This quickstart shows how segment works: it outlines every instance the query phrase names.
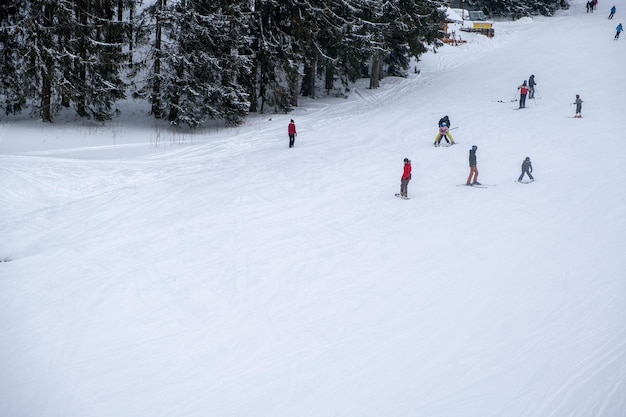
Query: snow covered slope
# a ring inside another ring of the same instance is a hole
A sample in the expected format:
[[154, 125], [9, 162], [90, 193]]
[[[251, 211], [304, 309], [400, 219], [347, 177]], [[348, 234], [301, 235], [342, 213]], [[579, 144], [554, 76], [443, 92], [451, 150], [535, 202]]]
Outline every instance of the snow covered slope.
[[[124, 119], [106, 127], [61, 123], [50, 126], [26, 121], [0, 124], [0, 259], [11, 258], [0, 264], [0, 417], [204, 417], [208, 416], [345, 417], [623, 417], [626, 406], [626, 261], [623, 253], [626, 230], [626, 145], [623, 134], [626, 40], [612, 41], [621, 14], [608, 21], [608, 3], [589, 15], [579, 1], [557, 17], [495, 23], [496, 38], [472, 37], [469, 43], [427, 54], [407, 79], [386, 79], [376, 92], [357, 84], [348, 100], [326, 99], [307, 101], [290, 115], [255, 116], [242, 127], [185, 134], [162, 129], [129, 105]], [[452, 119], [457, 146], [433, 148], [437, 120], [446, 113]], [[460, 187], [468, 175], [468, 148], [478, 145], [479, 182], [496, 185], [482, 190]], [[522, 110], [514, 112], [517, 86], [534, 73], [539, 97]], [[408, 202], [397, 198], [404, 156], [414, 161]], [[536, 183], [525, 185], [516, 182], [524, 156], [532, 158]], [[289, 150], [286, 129], [289, 118], [295, 118], [299, 133], [295, 148]], [[583, 97], [583, 119], [572, 119], [575, 93]]]

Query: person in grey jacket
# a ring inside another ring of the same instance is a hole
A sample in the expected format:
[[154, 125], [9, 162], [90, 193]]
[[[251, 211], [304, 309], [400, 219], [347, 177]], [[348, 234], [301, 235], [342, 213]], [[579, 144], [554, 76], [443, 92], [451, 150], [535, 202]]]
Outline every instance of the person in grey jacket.
[[531, 161], [529, 157], [526, 157], [523, 162], [521, 166], [522, 173], [521, 174], [518, 179], [518, 182], [522, 182], [522, 180], [525, 174], [530, 178], [530, 181], [534, 181], [534, 177], [531, 174], [533, 170]]
[[528, 82], [530, 92], [529, 93], [529, 99], [534, 99], [535, 91], [535, 86], [537, 85], [534, 74], [530, 76]]
[[478, 181], [477, 159], [476, 156], [477, 146], [473, 145], [469, 152], [469, 161], [470, 171], [469, 175], [467, 179], [466, 185], [470, 186], [475, 185], [482, 185]]
[[576, 97], [574, 104], [576, 105], [576, 112], [574, 117], [577, 118], [582, 118], [581, 111], [583, 101], [581, 100], [580, 95], [577, 94]]

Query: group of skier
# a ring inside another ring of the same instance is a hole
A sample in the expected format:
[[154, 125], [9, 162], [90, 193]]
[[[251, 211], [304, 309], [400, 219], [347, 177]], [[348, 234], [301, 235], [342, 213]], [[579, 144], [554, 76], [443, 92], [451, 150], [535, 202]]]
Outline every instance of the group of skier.
[[[619, 23], [616, 28], [616, 33], [614, 37], [614, 40], [618, 40], [620, 35], [623, 30], [623, 28], [622, 23]], [[617, 6], [613, 5], [610, 10], [610, 12], [608, 18], [610, 20], [612, 20], [616, 12], [616, 7]]]
[[[438, 121], [438, 132], [435, 137], [434, 146], [439, 147], [443, 139], [449, 146], [457, 144], [456, 143], [451, 133], [451, 124], [449, 116], [447, 114]], [[518, 87], [519, 95], [519, 109], [526, 108], [526, 98], [534, 99], [535, 97], [537, 83], [533, 73], [528, 80], [524, 80]], [[478, 180], [477, 158], [476, 154], [478, 147], [474, 144], [469, 151], [469, 165], [470, 171], [465, 185], [469, 186], [482, 185]], [[408, 185], [412, 177], [412, 167], [410, 159], [404, 158], [403, 172], [401, 178], [400, 192], [395, 195], [404, 199], [408, 199]], [[523, 178], [527, 175], [530, 181], [534, 181], [532, 163], [529, 157], [525, 157], [521, 165], [521, 173], [517, 182], [523, 182]], [[288, 127], [289, 145], [290, 148], [294, 146], [295, 138], [297, 134], [294, 120], [291, 119]], [[583, 101], [578, 93], [573, 103], [576, 107], [574, 118], [582, 118], [581, 110]], [[591, 13], [597, 4], [597, 0], [592, 0], [587, 3], [587, 11]], [[616, 33], [614, 39], [617, 40], [623, 30], [623, 26], [620, 22], [616, 28]], [[616, 7], [612, 6], [608, 19], [612, 19], [616, 12]]]
[[[469, 165], [470, 171], [465, 185], [470, 186], [479, 186], [483, 185], [478, 180], [477, 158], [476, 153], [478, 149], [477, 145], [473, 145], [469, 151]], [[401, 177], [400, 192], [394, 195], [404, 199], [409, 199], [408, 194], [408, 185], [412, 177], [412, 166], [409, 158], [404, 158], [403, 172]], [[439, 146], [442, 139], [445, 139], [448, 144], [452, 145], [456, 143], [449, 132], [450, 120], [448, 114], [438, 121], [439, 131], [435, 139], [434, 146]], [[523, 160], [521, 167], [521, 174], [518, 179], [518, 182], [523, 182], [524, 175], [528, 175], [531, 182], [535, 180], [532, 174], [532, 164], [529, 156]]]
[[[467, 186], [482, 185], [478, 182], [478, 178], [477, 159], [476, 154], [478, 147], [474, 144], [469, 151], [469, 163], [470, 171], [466, 183]], [[532, 165], [530, 157], [525, 157], [522, 163], [521, 168], [521, 174], [518, 179], [518, 182], [523, 182], [524, 175], [528, 175], [531, 182], [534, 181], [534, 177], [532, 175]]]
[[[587, 12], [593, 12], [597, 4], [597, 0], [592, 0], [587, 2]], [[616, 33], [614, 37], [614, 40], [618, 40], [623, 29], [622, 23], [619, 23], [616, 28]], [[610, 10], [608, 17], [609, 20], [612, 20], [616, 12], [616, 7], [617, 6], [613, 5]]]
[[593, 13], [593, 12], [597, 6], [597, 0], [589, 0], [586, 4], [586, 9], [587, 13]]
[[[518, 86], [519, 96], [520, 94], [519, 103], [519, 109], [525, 108], [526, 98], [533, 99], [535, 98], [535, 94], [537, 82], [536, 83], [534, 74], [532, 74], [528, 80], [524, 80], [520, 86]], [[583, 102], [579, 94], [576, 94], [575, 100], [572, 104], [576, 105], [576, 109], [574, 118], [582, 118], [581, 111]]]
[[524, 80], [522, 84], [517, 88], [520, 95], [519, 102], [519, 108], [521, 109], [526, 107], [526, 98], [533, 99], [535, 98], [536, 85], [537, 85], [534, 74], [532, 74], [528, 80]]

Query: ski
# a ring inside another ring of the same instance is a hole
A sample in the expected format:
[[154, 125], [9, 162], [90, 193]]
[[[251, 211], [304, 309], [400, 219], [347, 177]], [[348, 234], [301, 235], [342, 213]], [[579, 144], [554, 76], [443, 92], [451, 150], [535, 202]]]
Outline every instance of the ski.
[[532, 181], [515, 181], [521, 184], [529, 184], [533, 182], [534, 182], [534, 180]]
[[395, 196], [401, 198], [405, 200], [410, 200], [410, 198], [408, 197], [401, 196], [400, 193], [395, 193]]
[[488, 186], [487, 185], [479, 184], [481, 185], [475, 184], [459, 184], [456, 186], [461, 186], [469, 188], [488, 188]]

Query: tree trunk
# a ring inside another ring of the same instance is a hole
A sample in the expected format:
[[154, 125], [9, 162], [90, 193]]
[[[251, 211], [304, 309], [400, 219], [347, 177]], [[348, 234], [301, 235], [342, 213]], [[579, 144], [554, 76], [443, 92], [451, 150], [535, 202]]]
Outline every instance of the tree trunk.
[[290, 102], [291, 106], [298, 107], [298, 72], [296, 68], [289, 68], [288, 71], [290, 96]]
[[326, 66], [325, 73], [325, 88], [328, 92], [333, 89], [334, 85], [334, 70], [332, 66]]
[[256, 91], [258, 83], [258, 60], [255, 53], [255, 57], [252, 61], [252, 66], [251, 75], [250, 79], [248, 83], [248, 90], [250, 106], [249, 107], [249, 112], [257, 112], [258, 104], [258, 96]]
[[[87, 76], [85, 63], [88, 59], [87, 52], [87, 35], [83, 33], [79, 42], [80, 45], [79, 50], [79, 57], [76, 66], [77, 66], [76, 71], [81, 84], [79, 87], [80, 92], [78, 96], [74, 98], [77, 113], [81, 117], [86, 117], [87, 114], [85, 102], [86, 86], [86, 80]], [[88, 6], [84, 0], [78, 0], [76, 6], [76, 14], [82, 28], [88, 27], [88, 19], [87, 14], [89, 13]]]
[[380, 87], [380, 56], [377, 54], [375, 54], [372, 59], [370, 79], [370, 89], [376, 89]]
[[[46, 52], [43, 60], [42, 75], [41, 108], [41, 116], [43, 121], [48, 122], [52, 122], [52, 110], [51, 106], [52, 98], [52, 84], [54, 75], [54, 63], [53, 59], [49, 54], [51, 52]], [[52, 41], [50, 33], [53, 23], [55, 9], [55, 4], [51, 2], [46, 4], [44, 10], [43, 27], [44, 25], [42, 36], [43, 34], [42, 44], [46, 49], [51, 47]]]
[[312, 59], [305, 63], [304, 72], [304, 76], [302, 82], [302, 95], [311, 98], [315, 98], [315, 89], [316, 67], [316, 59]]
[[160, 99], [161, 87], [161, 63], [162, 31], [161, 18], [160, 14], [166, 3], [166, 0], [157, 0], [156, 7], [157, 9], [156, 14], [156, 24], [155, 43], [154, 50], [155, 48], [154, 67], [154, 80], [152, 92], [151, 103], [152, 104], [151, 111], [155, 118], [160, 119], [162, 116]]

